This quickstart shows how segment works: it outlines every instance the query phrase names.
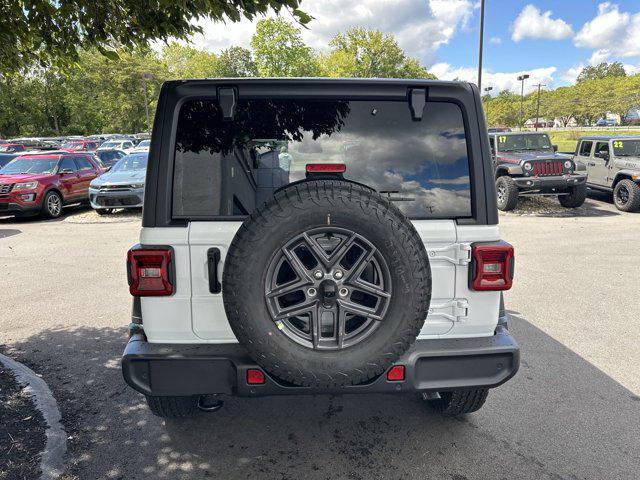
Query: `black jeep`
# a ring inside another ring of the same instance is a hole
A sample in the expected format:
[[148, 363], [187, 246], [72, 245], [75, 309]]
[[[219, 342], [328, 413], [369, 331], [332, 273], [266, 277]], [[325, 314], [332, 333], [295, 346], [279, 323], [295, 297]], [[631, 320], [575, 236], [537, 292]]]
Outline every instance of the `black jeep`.
[[568, 208], [576, 208], [584, 203], [586, 196], [586, 182], [587, 176], [582, 164], [577, 164], [567, 155], [557, 153], [557, 147], [552, 144], [547, 134], [534, 132], [503, 132], [489, 134], [496, 182], [497, 204], [499, 209], [503, 211], [512, 210], [516, 207], [519, 195], [556, 195], [561, 205]]

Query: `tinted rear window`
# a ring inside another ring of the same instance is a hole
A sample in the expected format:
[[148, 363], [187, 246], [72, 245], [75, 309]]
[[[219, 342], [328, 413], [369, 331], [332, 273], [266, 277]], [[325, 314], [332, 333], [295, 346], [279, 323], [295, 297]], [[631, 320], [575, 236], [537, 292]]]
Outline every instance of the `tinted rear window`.
[[292, 100], [239, 100], [233, 121], [224, 121], [217, 100], [190, 100], [181, 107], [176, 135], [173, 198], [173, 218], [205, 218], [244, 216], [272, 197], [275, 191], [289, 183], [306, 179], [306, 165], [318, 163], [346, 164], [345, 179], [365, 184], [392, 200], [407, 215], [413, 218], [471, 217], [471, 210], [468, 151], [462, 112], [456, 104], [427, 102], [422, 121], [413, 121], [406, 101]]

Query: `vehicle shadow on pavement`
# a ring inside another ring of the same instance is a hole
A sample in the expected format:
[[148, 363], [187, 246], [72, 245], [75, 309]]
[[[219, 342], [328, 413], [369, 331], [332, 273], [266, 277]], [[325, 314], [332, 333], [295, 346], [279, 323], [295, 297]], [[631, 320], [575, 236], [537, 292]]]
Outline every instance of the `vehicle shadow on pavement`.
[[515, 378], [491, 393], [486, 406], [477, 413], [453, 420], [431, 412], [416, 395], [364, 395], [252, 398], [227, 398], [224, 409], [212, 414], [201, 413], [191, 419], [164, 421], [149, 414], [142, 396], [129, 389], [122, 379], [119, 361], [126, 340], [125, 329], [102, 328], [50, 329], [3, 350], [42, 374], [57, 399], [70, 440], [65, 479], [112, 478], [135, 479], [247, 478], [256, 479], [370, 479], [443, 478], [456, 480], [498, 478], [618, 478], [635, 478], [640, 465], [637, 453], [640, 449], [640, 398], [529, 322], [514, 315], [509, 326], [522, 347], [522, 366]]
[[617, 211], [614, 206], [601, 203], [599, 198], [592, 200], [589, 197], [582, 206], [575, 208], [566, 208], [561, 206], [555, 198], [531, 196], [533, 197], [520, 197], [518, 205], [515, 210], [508, 212], [501, 212], [501, 215], [514, 216], [544, 217], [555, 218], [580, 217], [608, 217], [617, 216], [622, 213]]
[[64, 208], [61, 215], [57, 218], [45, 218], [40, 215], [18, 216], [0, 216], [0, 224], [10, 224], [33, 223], [52, 223], [64, 221], [68, 216], [83, 212], [91, 209], [91, 207], [84, 205], [77, 205]]

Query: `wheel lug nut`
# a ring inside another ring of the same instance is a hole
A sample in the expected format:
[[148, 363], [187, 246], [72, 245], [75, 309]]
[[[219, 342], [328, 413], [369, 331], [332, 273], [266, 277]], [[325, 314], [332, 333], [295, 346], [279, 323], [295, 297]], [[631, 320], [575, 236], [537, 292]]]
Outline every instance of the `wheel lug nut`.
[[324, 276], [321, 270], [317, 270], [314, 272], [314, 276], [316, 279], [320, 279]]
[[343, 287], [339, 290], [339, 294], [341, 297], [345, 297], [349, 294], [348, 289]]
[[307, 291], [307, 295], [310, 297], [312, 297], [316, 295], [317, 294], [317, 290], [314, 288], [309, 288]]
[[334, 278], [339, 280], [340, 279], [343, 277], [343, 272], [340, 270], [336, 270], [334, 273]]

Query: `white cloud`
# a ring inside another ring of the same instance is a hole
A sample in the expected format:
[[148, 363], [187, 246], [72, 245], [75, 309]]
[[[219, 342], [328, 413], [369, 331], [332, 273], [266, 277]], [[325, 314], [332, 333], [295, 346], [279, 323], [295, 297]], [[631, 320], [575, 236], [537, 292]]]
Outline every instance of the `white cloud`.
[[587, 48], [593, 51], [588, 63], [595, 64], [614, 58], [621, 58], [640, 57], [640, 13], [631, 14], [627, 12], [621, 12], [618, 5], [607, 2], [598, 5], [598, 14], [590, 21], [584, 24], [574, 37], [574, 44], [578, 47]]
[[491, 37], [489, 41], [489, 43], [494, 44], [500, 44], [502, 43], [502, 39], [499, 37]]
[[[303, 39], [312, 47], [320, 50], [326, 49], [329, 41], [332, 36], [353, 26], [360, 26], [377, 29], [395, 36], [401, 46], [409, 55], [418, 57], [423, 64], [432, 61], [434, 52], [441, 46], [447, 44], [459, 30], [466, 26], [476, 7], [472, 0], [386, 0], [367, 0], [360, 2], [347, 2], [343, 0], [305, 0], [302, 9], [314, 17], [306, 29], [302, 29]], [[194, 36], [193, 41], [196, 47], [217, 51], [232, 45], [249, 46], [254, 30], [255, 22], [244, 20], [237, 23], [229, 22], [225, 24], [204, 21], [200, 23], [205, 34]], [[289, 19], [288, 13], [282, 12], [283, 18]]]
[[[492, 93], [496, 94], [505, 89], [520, 93], [521, 82], [517, 80], [517, 77], [525, 73], [531, 76], [526, 80], [524, 86], [524, 92], [529, 93], [535, 89], [534, 85], [539, 83], [546, 84], [548, 89], [554, 82], [554, 75], [557, 70], [557, 67], [544, 67], [524, 71], [508, 72], [490, 72], [483, 70], [483, 88], [489, 86], [493, 87]], [[437, 63], [428, 70], [440, 79], [449, 80], [457, 79], [477, 83], [477, 69], [470, 67], [453, 67], [446, 63]]]
[[578, 76], [586, 66], [583, 62], [580, 63], [569, 68], [560, 75], [560, 79], [564, 82], [571, 84], [575, 83]]
[[528, 4], [523, 9], [517, 17], [512, 25], [512, 39], [517, 42], [526, 38], [539, 39], [559, 40], [565, 38], [570, 37], [573, 33], [572, 27], [562, 19], [551, 19], [552, 11], [547, 11], [543, 13], [534, 5]]

